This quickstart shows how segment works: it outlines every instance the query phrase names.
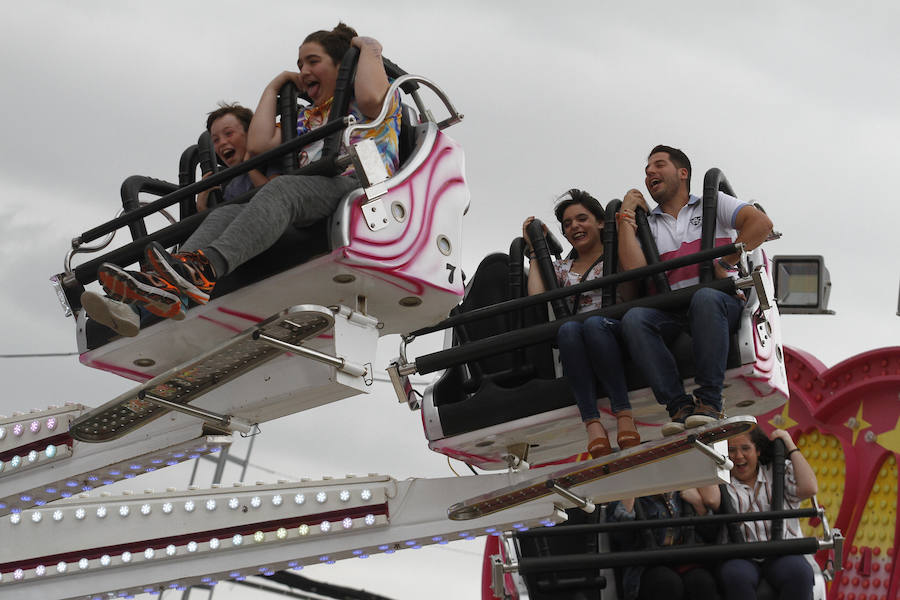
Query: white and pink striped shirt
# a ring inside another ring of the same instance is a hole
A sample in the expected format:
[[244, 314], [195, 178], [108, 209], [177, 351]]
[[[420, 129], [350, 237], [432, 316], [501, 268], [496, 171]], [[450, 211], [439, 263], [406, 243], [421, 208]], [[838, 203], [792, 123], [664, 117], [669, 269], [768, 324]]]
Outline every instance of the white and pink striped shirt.
[[[756, 479], [751, 487], [733, 478], [727, 489], [731, 502], [737, 513], [761, 512], [770, 510], [772, 503], [772, 466], [760, 464]], [[799, 507], [801, 500], [797, 495], [797, 484], [794, 473], [793, 464], [790, 460], [785, 460], [785, 466], [784, 505], [781, 509], [795, 509]], [[741, 527], [747, 542], [766, 541], [771, 540], [771, 520], [762, 521], [744, 522]], [[790, 539], [803, 537], [798, 518], [784, 519], [783, 539]]]
[[[679, 212], [677, 219], [663, 212], [659, 206], [653, 209], [648, 216], [648, 221], [662, 261], [698, 252], [701, 248], [702, 214], [702, 202], [700, 197], [690, 195], [689, 202]], [[719, 191], [718, 198], [717, 220], [714, 244], [716, 247], [732, 243], [736, 237], [735, 224], [738, 212], [748, 204]], [[699, 265], [695, 264], [668, 272], [668, 280], [672, 291], [699, 283]]]

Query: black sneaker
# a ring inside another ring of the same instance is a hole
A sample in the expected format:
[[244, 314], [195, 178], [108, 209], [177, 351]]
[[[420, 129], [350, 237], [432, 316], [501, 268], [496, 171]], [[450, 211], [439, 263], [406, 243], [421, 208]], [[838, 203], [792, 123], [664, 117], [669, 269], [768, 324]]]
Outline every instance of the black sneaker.
[[693, 408], [693, 412], [685, 419], [684, 424], [686, 428], [695, 428], [710, 424], [725, 418], [724, 410], [720, 410], [698, 401]]
[[686, 404], [677, 410], [675, 414], [671, 416], [671, 420], [662, 426], [661, 432], [663, 436], [672, 436], [684, 432], [686, 425], [685, 420], [690, 417], [694, 410], [693, 404]]

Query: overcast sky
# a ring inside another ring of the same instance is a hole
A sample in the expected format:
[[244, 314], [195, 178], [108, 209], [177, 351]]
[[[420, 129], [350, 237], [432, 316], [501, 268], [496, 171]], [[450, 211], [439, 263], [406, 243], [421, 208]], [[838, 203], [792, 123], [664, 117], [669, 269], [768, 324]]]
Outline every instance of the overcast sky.
[[[782, 320], [786, 343], [813, 353], [829, 366], [866, 350], [900, 343], [900, 317], [896, 317], [899, 276], [897, 230], [900, 208], [893, 191], [900, 161], [898, 6], [895, 2], [528, 2], [327, 2], [318, 6], [299, 2], [2, 2], [5, 17], [0, 24], [1, 99], [9, 120], [0, 145], [0, 320], [4, 333], [0, 353], [73, 351], [75, 347], [73, 322], [66, 320], [46, 279], [60, 270], [70, 239], [116, 213], [122, 179], [135, 173], [176, 181], [179, 153], [195, 141], [217, 100], [238, 101], [254, 108], [264, 86], [281, 70], [295, 68], [297, 44], [312, 30], [332, 27], [340, 19], [381, 41], [386, 55], [412, 73], [425, 75], [442, 86], [466, 118], [448, 132], [465, 147], [472, 204], [464, 229], [465, 270], [471, 275], [482, 255], [506, 249], [528, 214], [551, 222], [553, 199], [569, 187], [583, 187], [605, 202], [643, 184], [643, 168], [648, 150], [659, 142], [684, 148], [694, 164], [693, 190], [700, 189], [707, 168], [721, 167], [741, 198], [761, 201], [784, 238], [767, 246], [769, 254], [822, 254], [831, 272], [833, 316], [787, 316]], [[419, 419], [384, 391], [373, 396], [353, 399], [267, 425], [251, 460], [279, 474], [255, 469], [248, 480], [379, 472], [399, 477], [449, 475], [445, 459], [427, 451]], [[306, 570], [309, 576], [369, 589], [398, 599], [478, 597], [480, 541]], [[0, 414], [71, 400], [97, 406], [131, 385], [126, 381], [79, 366], [75, 358], [0, 360]], [[165, 473], [156, 487], [187, 485], [186, 472]], [[215, 597], [252, 597], [222, 585]], [[396, 339], [383, 340], [384, 359], [396, 353]]]

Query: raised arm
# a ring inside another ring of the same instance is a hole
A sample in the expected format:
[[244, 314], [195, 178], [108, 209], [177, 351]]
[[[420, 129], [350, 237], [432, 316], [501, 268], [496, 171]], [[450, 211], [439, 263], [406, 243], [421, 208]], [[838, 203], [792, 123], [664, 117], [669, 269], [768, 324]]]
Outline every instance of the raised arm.
[[703, 505], [714, 511], [718, 510], [721, 503], [721, 491], [719, 485], [713, 485], [711, 486], [696, 488], [699, 494]]
[[356, 36], [351, 41], [351, 45], [361, 49], [356, 73], [354, 90], [356, 102], [363, 115], [370, 119], [377, 117], [380, 112], [386, 93], [390, 86], [383, 64], [381, 44], [375, 38]]
[[278, 146], [281, 142], [281, 130], [276, 126], [277, 98], [279, 91], [287, 82], [292, 81], [299, 89], [303, 89], [299, 72], [283, 71], [268, 84], [262, 94], [248, 130], [247, 141], [248, 154], [252, 156], [262, 153]]
[[775, 429], [770, 435], [771, 439], [781, 438], [785, 446], [785, 456], [791, 460], [797, 485], [797, 496], [801, 499], [805, 499], [809, 498], [817, 493], [817, 480], [814, 471], [798, 448], [789, 434], [785, 430], [779, 429]]
[[627, 191], [617, 216], [618, 226], [618, 249], [620, 264], [625, 271], [645, 266], [647, 263], [637, 237], [637, 228], [634, 217], [635, 208], [639, 206], [647, 210], [647, 205], [642, 193], [635, 189]]

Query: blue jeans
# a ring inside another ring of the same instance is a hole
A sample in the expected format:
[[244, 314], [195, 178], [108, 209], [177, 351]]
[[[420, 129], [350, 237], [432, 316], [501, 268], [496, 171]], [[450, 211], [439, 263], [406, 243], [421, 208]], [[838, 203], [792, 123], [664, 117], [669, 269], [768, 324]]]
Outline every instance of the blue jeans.
[[693, 398], [685, 392], [682, 378], [679, 373], [675, 359], [667, 345], [672, 342], [685, 330], [691, 335], [697, 388], [693, 393], [701, 403], [722, 411], [721, 395], [730, 343], [730, 334], [737, 329], [743, 305], [743, 300], [711, 288], [702, 288], [693, 295], [686, 316], [650, 308], [638, 307], [630, 309], [622, 318], [622, 334], [630, 354], [638, 363], [658, 402], [666, 406], [670, 417], [684, 406], [693, 404]]
[[563, 371], [571, 386], [583, 421], [600, 417], [597, 405], [598, 391], [598, 382], [609, 397], [612, 411], [617, 412], [630, 409], [620, 347], [621, 325], [619, 321], [597, 316], [587, 318], [584, 322], [568, 321], [558, 329], [557, 339]]
[[776, 592], [779, 599], [788, 600], [812, 600], [814, 579], [812, 569], [806, 559], [799, 555], [789, 555], [766, 559], [761, 562], [745, 559], [732, 559], [724, 562], [719, 569], [719, 577], [726, 600], [756, 600], [760, 576], [764, 577]]

